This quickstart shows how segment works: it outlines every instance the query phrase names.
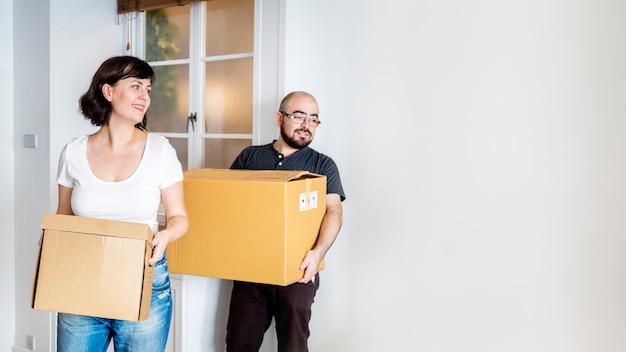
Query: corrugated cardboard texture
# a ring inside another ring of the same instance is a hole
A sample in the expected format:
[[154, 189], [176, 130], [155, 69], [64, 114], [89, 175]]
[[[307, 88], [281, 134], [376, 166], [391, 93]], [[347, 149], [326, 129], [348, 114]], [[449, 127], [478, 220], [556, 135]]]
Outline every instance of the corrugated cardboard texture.
[[275, 171], [212, 169], [196, 169], [185, 172], [184, 182], [185, 200], [191, 225], [186, 235], [168, 246], [168, 264], [171, 272], [253, 282], [286, 285], [293, 283], [302, 277], [303, 271], [298, 268], [306, 252], [315, 244], [322, 219], [325, 213], [326, 177], [302, 171]]
[[87, 218], [67, 215], [45, 214], [42, 223], [43, 234], [41, 239], [39, 258], [35, 275], [32, 308], [49, 311], [69, 313], [116, 319], [136, 321], [146, 319], [149, 314], [153, 274], [153, 268], [147, 264], [153, 250], [149, 243], [153, 236], [151, 229], [145, 224]]

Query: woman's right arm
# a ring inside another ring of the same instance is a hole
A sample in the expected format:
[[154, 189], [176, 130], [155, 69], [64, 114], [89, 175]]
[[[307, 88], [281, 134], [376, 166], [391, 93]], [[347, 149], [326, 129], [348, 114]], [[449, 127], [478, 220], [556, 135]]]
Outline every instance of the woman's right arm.
[[74, 215], [71, 205], [71, 197], [73, 189], [58, 184], [58, 201], [57, 214]]

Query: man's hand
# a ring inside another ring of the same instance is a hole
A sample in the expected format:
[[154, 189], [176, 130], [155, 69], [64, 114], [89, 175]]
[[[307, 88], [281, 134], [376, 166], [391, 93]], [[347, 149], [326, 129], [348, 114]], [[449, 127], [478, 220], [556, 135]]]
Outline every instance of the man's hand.
[[301, 264], [300, 267], [301, 270], [304, 270], [304, 274], [302, 278], [297, 282], [302, 283], [307, 283], [317, 274], [319, 266], [324, 256], [317, 250], [309, 250], [305, 255], [304, 259]]

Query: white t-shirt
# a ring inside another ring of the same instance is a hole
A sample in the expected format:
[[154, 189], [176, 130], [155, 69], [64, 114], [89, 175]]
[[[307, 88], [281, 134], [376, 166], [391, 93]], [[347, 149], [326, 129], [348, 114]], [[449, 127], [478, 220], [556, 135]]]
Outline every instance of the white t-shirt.
[[57, 178], [57, 183], [68, 188], [73, 188], [71, 200], [72, 209], [75, 215], [79, 216], [113, 220], [129, 221], [148, 224], [155, 233], [158, 227], [157, 214], [160, 203], [160, 191], [178, 182], [183, 180], [182, 167], [177, 157], [175, 150], [164, 136], [148, 134], [146, 145], [143, 155], [138, 167], [130, 177], [122, 181], [116, 182], [109, 182], [98, 179], [92, 172], [87, 159], [87, 144], [88, 136], [77, 137], [68, 142], [60, 154]]

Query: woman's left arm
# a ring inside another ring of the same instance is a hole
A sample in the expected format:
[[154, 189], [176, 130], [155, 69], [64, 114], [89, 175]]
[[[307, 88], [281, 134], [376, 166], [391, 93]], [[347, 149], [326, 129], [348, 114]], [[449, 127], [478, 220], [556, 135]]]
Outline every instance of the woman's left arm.
[[189, 223], [188, 217], [185, 206], [184, 198], [183, 181], [180, 181], [166, 188], [161, 191], [161, 199], [164, 207], [166, 220], [166, 228], [157, 232], [152, 240], [153, 250], [153, 255], [149, 262], [150, 265], [154, 265], [164, 254], [168, 244], [182, 237], [187, 232]]

